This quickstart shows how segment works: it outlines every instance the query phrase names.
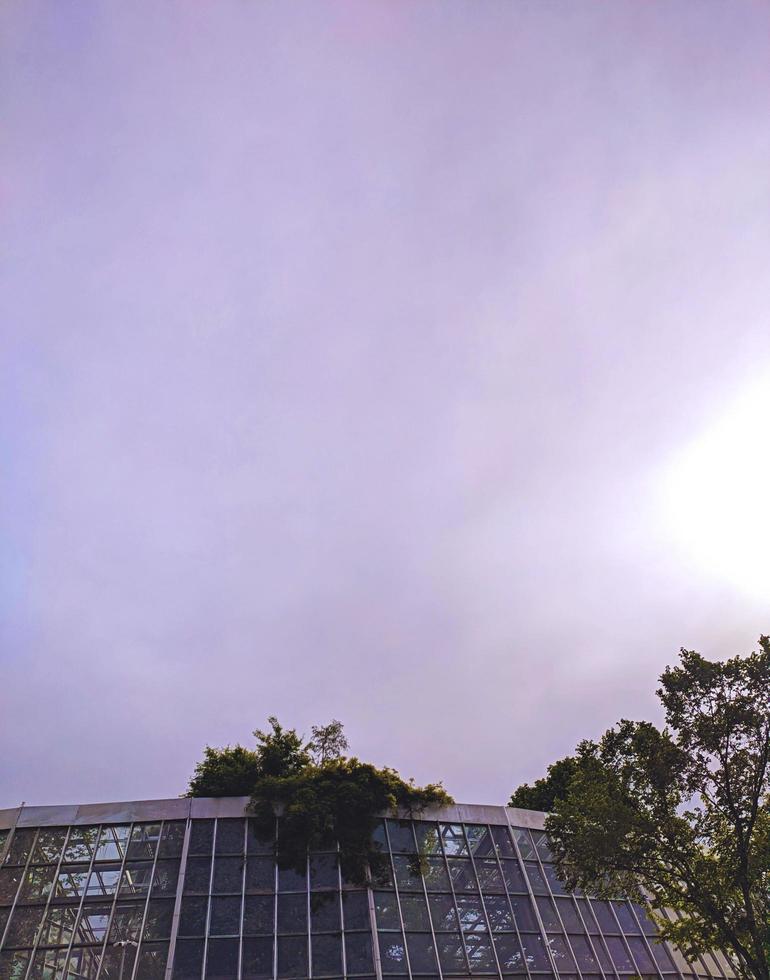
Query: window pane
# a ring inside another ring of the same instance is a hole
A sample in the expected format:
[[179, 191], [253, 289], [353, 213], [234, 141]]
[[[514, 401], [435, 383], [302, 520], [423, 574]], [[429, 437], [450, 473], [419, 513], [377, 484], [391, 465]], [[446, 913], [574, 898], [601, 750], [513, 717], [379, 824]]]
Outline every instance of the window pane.
[[246, 896], [244, 904], [244, 912], [243, 927], [244, 935], [253, 935], [272, 934], [274, 930], [274, 897], [270, 895], [257, 895], [255, 896]]
[[174, 907], [174, 901], [169, 899], [162, 900], [151, 900], [148, 905], [143, 936], [145, 940], [164, 940], [169, 938]]
[[536, 854], [528, 829], [520, 828], [512, 828], [512, 834], [518, 847], [520, 853], [523, 860], [530, 860], [535, 858]]
[[19, 901], [24, 902], [45, 900], [51, 891], [55, 872], [55, 865], [29, 867], [24, 875], [19, 895]]
[[294, 933], [307, 931], [307, 896], [303, 894], [278, 895], [278, 933]]
[[184, 887], [184, 893], [208, 893], [209, 889], [211, 866], [211, 858], [192, 857], [187, 859]]
[[526, 973], [526, 967], [523, 954], [517, 937], [512, 933], [505, 934], [495, 934], [494, 943], [503, 972], [514, 973]]
[[462, 855], [468, 855], [468, 849], [466, 844], [462, 826], [458, 824], [439, 824], [440, 832], [444, 848], [445, 854], [449, 856]]
[[193, 855], [210, 855], [212, 851], [214, 831], [214, 820], [192, 820], [190, 840], [189, 853]]
[[173, 821], [165, 823], [163, 828], [158, 855], [161, 858], [181, 857], [185, 833], [185, 821]]
[[243, 860], [239, 857], [216, 857], [214, 863], [214, 871], [212, 889], [212, 893], [240, 893], [242, 889], [243, 875]]
[[160, 824], [155, 823], [134, 825], [128, 847], [128, 858], [136, 860], [146, 860], [150, 861], [154, 859], [160, 830]]
[[345, 946], [347, 962], [347, 975], [372, 975], [374, 971], [371, 937], [371, 933], [345, 933]]
[[204, 946], [203, 940], [179, 940], [176, 945], [173, 964], [173, 980], [201, 980]]
[[528, 890], [525, 879], [518, 861], [516, 860], [502, 860], [503, 877], [506, 885], [510, 893], [527, 893]]
[[644, 941], [641, 937], [629, 937], [627, 941], [631, 951], [633, 958], [640, 973], [655, 973], [656, 969], [655, 965]]
[[574, 960], [571, 952], [563, 935], [551, 935], [548, 940], [549, 945], [560, 974], [564, 972], [574, 972], [575, 966]]
[[278, 942], [278, 978], [305, 978], [308, 974], [308, 952], [307, 939], [303, 936], [299, 937], [279, 937]]
[[11, 840], [10, 846], [5, 858], [4, 864], [9, 865], [21, 865], [25, 864], [29, 856], [33, 846], [36, 833], [34, 829], [16, 829]]
[[136, 942], [139, 938], [143, 910], [143, 906], [138, 904], [124, 905], [118, 904], [114, 911], [108, 938], [109, 943], [128, 941]]
[[471, 970], [472, 974], [479, 974], [497, 973], [497, 969], [491, 939], [487, 936], [472, 934], [464, 937]]
[[131, 828], [127, 824], [118, 826], [103, 826], [100, 833], [98, 846], [95, 855], [95, 861], [123, 861]]
[[269, 857], [249, 857], [247, 861], [246, 876], [246, 891], [275, 891], [275, 869], [274, 860]]
[[423, 870], [425, 878], [425, 883], [428, 891], [436, 891], [445, 892], [451, 890], [449, 879], [445, 864], [443, 858], [437, 857], [427, 857], [425, 866]]
[[448, 858], [449, 873], [451, 878], [456, 892], [461, 891], [477, 891], [477, 886], [474, 871], [470, 860], [465, 858]]
[[73, 944], [80, 944], [101, 943], [106, 935], [109, 924], [112, 909], [110, 904], [101, 904], [94, 906], [85, 906], [82, 911]]
[[314, 977], [337, 977], [342, 975], [342, 935], [338, 934], [314, 936], [312, 940], [312, 972]]
[[585, 929], [580, 919], [576, 906], [571, 898], [565, 897], [556, 899], [557, 908], [565, 929], [569, 933], [584, 933]]
[[421, 876], [419, 863], [415, 856], [402, 855], [394, 855], [393, 860], [395, 875], [399, 890], [417, 890], [422, 888]]
[[72, 867], [59, 872], [56, 881], [54, 894], [58, 898], [69, 899], [81, 897], [85, 892], [86, 884], [88, 877], [88, 870], [84, 867]]
[[433, 822], [420, 822], [415, 823], [415, 831], [419, 853], [426, 855], [441, 855], [441, 850], [438, 825]]
[[432, 936], [428, 933], [407, 933], [406, 938], [412, 974], [436, 974], [438, 969]]
[[229, 936], [238, 935], [240, 931], [241, 903], [241, 896], [229, 896], [225, 897], [213, 897], [211, 901], [211, 909], [209, 931], [210, 935], [221, 936]]
[[168, 943], [143, 943], [138, 958], [136, 980], [164, 980], [165, 970], [168, 953]]
[[531, 898], [523, 896], [511, 896], [510, 900], [516, 925], [519, 931], [536, 931], [539, 929], [532, 904]]
[[476, 872], [482, 892], [487, 893], [503, 893], [505, 888], [501, 871], [497, 862], [495, 859], [480, 859], [476, 858]]
[[95, 849], [98, 833], [98, 827], [87, 827], [85, 828], [75, 828], [71, 830], [68, 842], [64, 852], [63, 861], [73, 863], [90, 861]]
[[399, 912], [395, 892], [390, 891], [386, 892], [374, 892], [375, 911], [377, 927], [384, 930], [400, 930], [401, 926], [399, 916]]
[[608, 902], [602, 901], [594, 900], [590, 903], [601, 930], [605, 934], [619, 933], [619, 927], [615, 919]]
[[407, 820], [392, 820], [387, 820], [388, 833], [390, 838], [390, 845], [393, 853], [400, 853], [411, 854], [416, 852], [416, 845], [412, 829], [411, 821]]
[[32, 946], [35, 934], [43, 916], [44, 909], [40, 907], [25, 908], [17, 907], [12, 914], [4, 942], [4, 948]]
[[621, 928], [624, 933], [637, 934], [641, 932], [638, 924], [629, 905], [624, 902], [616, 902], [611, 903]]
[[340, 897], [338, 892], [325, 891], [311, 893], [310, 901], [311, 931], [316, 932], [340, 931], [341, 927], [340, 904]]
[[542, 937], [538, 934], [525, 933], [520, 935], [524, 955], [530, 970], [537, 971], [550, 971], [551, 967], [550, 960], [545, 950]]
[[215, 848], [216, 854], [241, 855], [244, 850], [244, 823], [242, 819], [220, 818], [217, 823], [216, 841]]
[[344, 926], [345, 930], [370, 929], [370, 924], [368, 900], [366, 891], [349, 891], [343, 893], [343, 906]]
[[460, 925], [463, 932], [487, 932], [487, 926], [480, 898], [477, 896], [460, 895], [456, 896], [458, 914]]
[[[30, 972], [30, 980], [52, 980], [52, 978], [62, 976], [64, 968], [64, 963], [67, 954], [67, 950], [49, 950], [45, 951], [39, 951], [35, 954]], [[6, 976], [2, 972], [0, 967], [0, 976]]]
[[437, 950], [442, 972], [446, 974], [454, 974], [461, 973], [466, 974], [468, 969], [463, 945], [459, 933], [438, 933], [436, 936]]
[[209, 939], [208, 947], [205, 976], [211, 980], [231, 980], [238, 975], [238, 961], [239, 941], [235, 939]]
[[115, 894], [120, 878], [120, 864], [114, 864], [112, 865], [103, 865], [95, 866], [89, 877], [86, 893], [88, 897], [107, 897]]
[[66, 828], [52, 828], [54, 829], [40, 830], [38, 836], [32, 857], [32, 863], [53, 863], [57, 862], [62, 852], [66, 836]]
[[273, 855], [274, 839], [272, 835], [265, 837], [258, 832], [256, 824], [254, 820], [249, 820], [247, 832], [247, 854], [258, 854]]
[[23, 872], [22, 868], [14, 867], [5, 867], [0, 870], [0, 904], [5, 905], [10, 905], [13, 903]]
[[279, 860], [278, 878], [279, 890], [291, 892], [306, 891], [307, 887], [306, 874], [304, 871], [300, 872], [291, 867], [281, 867]]
[[494, 842], [497, 853], [500, 858], [515, 858], [516, 854], [508, 831], [505, 827], [497, 826], [492, 826], [490, 829], [491, 835]]
[[425, 931], [430, 930], [430, 924], [427, 907], [423, 894], [406, 894], [401, 897], [401, 908], [404, 927], [406, 931]]
[[514, 922], [506, 896], [486, 896], [484, 902], [492, 931], [514, 931]]
[[270, 980], [273, 976], [273, 938], [248, 938], [243, 940], [242, 959], [242, 980]]
[[482, 858], [494, 855], [495, 851], [495, 846], [488, 827], [484, 825], [477, 825], [465, 824], [465, 832], [471, 854], [475, 857]]
[[330, 888], [337, 889], [339, 885], [339, 876], [337, 858], [336, 854], [316, 854], [311, 857], [310, 866], [310, 879], [311, 889], [317, 889]]
[[625, 945], [621, 938], [609, 937], [606, 941], [611, 957], [618, 972], [635, 972], [635, 968]]
[[585, 936], [575, 935], [570, 937], [570, 943], [580, 971], [584, 973], [598, 973], [601, 969], [588, 940]]
[[73, 935], [77, 913], [75, 908], [67, 906], [49, 908], [42, 928], [39, 943], [43, 946], [60, 946], [68, 945]]
[[155, 868], [155, 872], [153, 882], [153, 896], [175, 895], [176, 891], [179, 872], [179, 860], [157, 860]]
[[95, 980], [98, 972], [101, 950], [90, 948], [73, 948], [70, 954], [66, 975], [67, 980]]
[[525, 862], [525, 868], [526, 874], [529, 880], [532, 890], [536, 894], [540, 894], [547, 895], [549, 891], [542, 873], [539, 866], [533, 862]]
[[428, 898], [430, 913], [435, 931], [445, 931], [454, 930], [458, 927], [453, 896], [448, 894], [430, 894]]
[[132, 895], [143, 896], [149, 892], [152, 876], [152, 864], [148, 862], [142, 863], [130, 863], [126, 864], [120, 886], [120, 897], [128, 897]]
[[552, 932], [553, 931], [562, 932], [561, 926], [556, 913], [556, 909], [554, 903], [550, 898], [538, 897], [537, 902], [538, 909], [546, 931]]
[[179, 929], [180, 936], [192, 937], [205, 935], [206, 923], [208, 908], [208, 898], [195, 896], [190, 897], [186, 896], [182, 898]]
[[[388, 975], [407, 975], [407, 965], [404, 939], [401, 933], [383, 932], [378, 934], [379, 951], [383, 974]], [[347, 941], [351, 937], [345, 937]]]

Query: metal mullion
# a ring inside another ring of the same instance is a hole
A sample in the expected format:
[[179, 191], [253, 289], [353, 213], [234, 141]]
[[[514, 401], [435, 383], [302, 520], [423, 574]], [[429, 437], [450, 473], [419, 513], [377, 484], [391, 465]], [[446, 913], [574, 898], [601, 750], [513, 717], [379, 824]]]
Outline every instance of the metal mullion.
[[96, 853], [101, 836], [102, 825], [97, 825], [96, 845], [95, 845], [89, 862], [87, 875], [85, 881], [83, 893], [78, 904], [73, 933], [69, 943], [66, 949], [65, 954], [62, 971], [62, 977], [66, 980], [67, 973], [73, 947], [80, 921], [83, 906], [94, 865]]
[[[144, 939], [143, 935], [146, 923], [149, 904], [154, 886], [155, 874], [163, 831], [165, 821], [161, 819], [159, 832], [154, 854], [150, 878], [141, 921], [136, 954], [130, 980], [135, 980], [136, 974], [138, 968], [139, 956]], [[128, 854], [131, 837], [129, 837], [123, 861], [123, 866], [121, 870], [121, 877], [119, 880], [119, 885], [122, 880], [123, 870]], [[213, 865], [213, 854], [212, 856], [212, 867]]]
[[[347, 963], [345, 939], [346, 935], [344, 911], [344, 906], [342, 896], [342, 878], [340, 850], [339, 842], [335, 840], [338, 869], [338, 889], [337, 898], [340, 916], [341, 961], [342, 965], [342, 973], [343, 977], [347, 977]], [[373, 914], [373, 902], [368, 901], [372, 890], [367, 886], [367, 903], [370, 913], [370, 933], [372, 932]], [[376, 946], [376, 929], [373, 938], [373, 959]], [[380, 976], [375, 966], [375, 972], [378, 977]], [[311, 925], [311, 939], [312, 937], [312, 923]]]
[[310, 853], [308, 848], [306, 856], [306, 931], [308, 972], [308, 976], [312, 978], [312, 960], [311, 937], [310, 910]]
[[239, 923], [239, 935], [238, 958], [238, 978], [242, 976], [243, 964], [242, 966], [243, 956], [245, 901], [246, 869], [248, 857], [247, 853], [248, 849], [248, 831], [249, 825], [247, 817], [243, 822], [244, 828], [244, 834], [242, 850], [242, 857], [243, 863], [241, 889], [241, 907]]
[[116, 889], [112, 901], [110, 914], [104, 939], [102, 945], [102, 955], [97, 974], [99, 977], [102, 972], [102, 966], [115, 914], [120, 888], [122, 881], [134, 824], [129, 825], [129, 834], [125, 851], [122, 857], [121, 862], [120, 872]]
[[[186, 873], [186, 866], [192, 832], [192, 818], [188, 817], [185, 823], [185, 831], [180, 858], [180, 867], [175, 897], [174, 911], [172, 915], [171, 932], [169, 942], [168, 958], [164, 975], [164, 980], [171, 980], [181, 913], [181, 906]], [[157, 848], [160, 848], [160, 840]]]
[[[585, 897], [596, 923], [600, 938], [604, 944], [604, 948], [613, 970], [611, 979], [620, 980], [620, 975], [614, 963], [614, 961], [610, 953], [608, 945], [606, 941], [606, 936], [602, 929], [599, 918], [593, 910], [592, 903], [602, 900], [586, 895]], [[604, 971], [600, 964], [603, 973], [607, 976], [606, 971]], [[680, 976], [679, 980], [684, 980]]]
[[[558, 978], [559, 974], [553, 954], [549, 943], [548, 938], [532, 886], [527, 873], [526, 866], [521, 854], [516, 836], [511, 832], [510, 835], [516, 856], [519, 862], [521, 870], [534, 912], [535, 918], [538, 924], [545, 948], [554, 976]], [[510, 817], [506, 809], [506, 819], [508, 822], [510, 830], [514, 829], [510, 823]]]
[[[40, 828], [36, 828], [32, 845], [21, 872], [21, 877], [15, 893], [13, 901], [10, 907], [5, 927], [0, 934], [0, 946], [1, 946], [12, 920], [16, 908], [27, 870], [30, 866], [31, 860], [34, 853], [40, 831]], [[32, 960], [32, 953], [24, 974], [26, 976], [29, 971]], [[16, 826], [13, 827], [14, 834], [10, 835], [5, 845], [9, 844], [11, 837], [15, 835]]]
[[25, 804], [23, 802], [17, 811], [17, 812], [13, 822], [10, 828], [8, 828], [8, 833], [5, 841], [2, 847], [0, 847], [0, 867], [2, 867], [4, 863], [6, 855], [10, 848], [11, 841], [14, 836]]
[[[395, 863], [389, 835], [388, 822], [385, 818], [384, 823], [386, 839], [393, 877], [394, 885], [394, 891], [396, 898], [402, 937], [404, 941], [404, 950], [408, 972], [408, 976], [412, 979], [412, 973], [405, 928], [401, 906], [398, 883], [395, 871]], [[379, 946], [379, 929], [377, 939]]]
[[[493, 937], [490, 923], [478, 874], [476, 868], [474, 855], [467, 834], [465, 824], [461, 824], [476, 883], [484, 917], [487, 927], [490, 945], [491, 945], [498, 971], [498, 977], [502, 980], [502, 970]], [[493, 839], [488, 825], [484, 825], [491, 841]]]
[[[24, 976], [26, 978], [29, 974], [34, 957], [38, 949], [40, 936], [41, 931], [45, 924], [54, 894], [55, 886], [72, 829], [72, 827], [65, 827], [65, 832], [64, 841], [58, 858], [55, 864], [55, 868], [51, 888], [44, 905], [43, 916], [33, 939], [33, 946], [29, 964]], [[34, 851], [30, 851], [30, 860]]]
[[460, 919], [458, 903], [453, 881], [449, 871], [449, 867], [445, 851], [443, 835], [441, 831], [441, 823], [439, 823], [439, 840], [442, 857], [444, 861], [449, 885], [453, 900], [463, 952], [465, 957], [468, 974], [471, 975], [470, 962], [464, 932]]
[[[520, 947], [527, 976], [531, 979], [531, 974], [528, 963], [524, 954], [524, 946], [516, 917], [514, 914], [510, 891], [504, 876], [502, 860], [498, 851], [497, 845], [493, 837], [494, 852], [501, 874], [501, 879], [503, 883], [505, 897], [508, 903], [514, 930]], [[508, 833], [509, 839], [511, 839], [510, 828], [506, 826], [504, 828]]]
[[[434, 951], [434, 956], [436, 961], [439, 977], [443, 980], [443, 971], [438, 954], [438, 948], [435, 931], [432, 918], [425, 879], [422, 873], [422, 866], [420, 866], [421, 874], [422, 889], [427, 911]], [[419, 862], [422, 856], [419, 850], [419, 845], [416, 836], [414, 821], [412, 821], [412, 830], [415, 843], [417, 857]]]
[[275, 822], [274, 874], [274, 891], [273, 895], [274, 907], [274, 918], [273, 937], [274, 941], [273, 950], [273, 978], [276, 980], [278, 973], [278, 891], [279, 884], [278, 865], [279, 831], [279, 819], [276, 815]]
[[[612, 975], [608, 975], [602, 965], [600, 958], [597, 954], [597, 945], [594, 941], [594, 937], [589, 931], [581, 907], [574, 894], [571, 893], [571, 897], [577, 911], [578, 916], [584, 928], [586, 937], [598, 965], [600, 974], [608, 980], [614, 980], [616, 973], [613, 968]], [[588, 902], [588, 896], [584, 894], [581, 896]], [[594, 919], [598, 929], [598, 921], [594, 915]], [[607, 954], [611, 962], [612, 962], [608, 949]]]
[[213, 880], [215, 867], [216, 845], [218, 826], [218, 818], [214, 820], [214, 830], [211, 848], [211, 863], [209, 883], [206, 922], [204, 937], [204, 950], [202, 968], [202, 977], [206, 976], [209, 939], [210, 922], [213, 902]]
[[547, 888], [547, 896], [551, 901], [564, 938], [571, 954], [578, 974], [582, 980], [584, 974], [576, 957], [561, 915], [558, 904], [549, 879], [545, 872], [544, 865], [537, 847], [535, 845], [535, 859], [540, 869], [543, 880]]
[[[612, 903], [612, 900], [608, 900], [607, 902], [613, 917], [617, 923], [619, 936], [626, 947], [628, 953], [632, 963], [636, 966], [635, 960], [629, 944], [627, 941], [626, 937]], [[616, 971], [619, 976], [619, 971]]]

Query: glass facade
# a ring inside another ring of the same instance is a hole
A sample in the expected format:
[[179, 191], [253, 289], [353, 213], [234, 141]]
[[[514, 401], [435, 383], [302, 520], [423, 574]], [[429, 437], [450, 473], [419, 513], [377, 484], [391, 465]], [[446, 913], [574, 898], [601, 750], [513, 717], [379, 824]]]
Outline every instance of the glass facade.
[[[523, 980], [621, 980], [632, 975], [655, 980], [729, 980], [734, 974], [720, 954], [690, 964], [678, 951], [656, 941], [655, 928], [642, 907], [627, 901], [602, 902], [564, 889], [555, 872], [543, 830], [515, 826], [520, 811], [483, 807], [446, 808], [447, 820], [382, 820], [374, 838], [387, 859], [368, 889], [344, 880], [335, 849], [311, 853], [303, 874], [277, 866], [274, 841], [261, 839], [243, 809], [243, 801], [197, 801], [219, 815], [178, 817], [178, 800], [166, 819], [162, 800], [156, 806], [156, 819], [48, 825], [60, 808], [46, 808], [46, 824], [0, 829], [0, 980], [285, 980], [361, 978], [435, 980], [445, 977], [484, 977]], [[478, 811], [478, 822], [452, 819]]]

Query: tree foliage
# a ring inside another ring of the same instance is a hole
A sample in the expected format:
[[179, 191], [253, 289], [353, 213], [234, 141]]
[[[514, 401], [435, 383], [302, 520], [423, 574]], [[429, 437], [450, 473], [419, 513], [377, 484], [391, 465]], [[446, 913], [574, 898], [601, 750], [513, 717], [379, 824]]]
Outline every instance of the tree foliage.
[[565, 798], [570, 782], [577, 769], [577, 760], [572, 756], [568, 756], [548, 766], [546, 776], [536, 780], [533, 784], [522, 784], [511, 796], [508, 806], [547, 812], [552, 810], [556, 800]]
[[[554, 796], [553, 810], [546, 822], [559, 870], [568, 883], [605, 897], [622, 893], [649, 900], [663, 935], [691, 955], [713, 948], [729, 950], [741, 975], [758, 980], [770, 979], [770, 638], [762, 636], [758, 653], [711, 663], [694, 651], [681, 650], [680, 664], [662, 673], [658, 694], [665, 711], [666, 727], [661, 730], [647, 722], [622, 721], [597, 741], [581, 742], [566, 792]], [[673, 922], [661, 915], [664, 908], [676, 912]]]
[[403, 811], [415, 814], [428, 806], [454, 802], [439, 783], [420, 787], [401, 778], [394, 769], [377, 767], [343, 755], [349, 746], [340, 721], [334, 720], [326, 726], [312, 726], [312, 737], [307, 741], [293, 729], [284, 729], [273, 715], [269, 718], [269, 731], [256, 730], [257, 748], [251, 751], [239, 745], [222, 749], [207, 747], [189, 785], [188, 796], [251, 796], [250, 804], [260, 835], [271, 838], [277, 829], [277, 853], [279, 864], [304, 873], [308, 852], [329, 847], [330, 842], [338, 842], [343, 870], [349, 880], [362, 884], [370, 872], [376, 881], [381, 868], [382, 856], [373, 841], [373, 833], [382, 814]]

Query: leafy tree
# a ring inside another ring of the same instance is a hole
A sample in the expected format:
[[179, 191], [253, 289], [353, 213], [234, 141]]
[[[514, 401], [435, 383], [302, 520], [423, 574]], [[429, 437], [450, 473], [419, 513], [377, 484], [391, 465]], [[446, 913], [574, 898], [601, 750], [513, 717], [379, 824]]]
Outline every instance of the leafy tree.
[[[762, 636], [757, 653], [720, 662], [710, 662], [695, 652], [682, 650], [679, 665], [665, 670], [657, 693], [665, 710], [666, 727], [661, 730], [649, 722], [621, 721], [598, 741], [583, 741], [577, 750], [575, 771], [565, 793], [554, 794], [553, 810], [546, 822], [560, 873], [571, 887], [580, 886], [602, 897], [625, 894], [649, 901], [664, 936], [690, 955], [717, 947], [729, 951], [740, 975], [757, 980], [770, 979], [770, 638]], [[664, 909], [674, 910], [673, 921], [662, 915]]]
[[271, 729], [268, 733], [257, 729], [254, 733], [258, 743], [257, 754], [260, 765], [260, 776], [278, 777], [291, 776], [303, 770], [311, 761], [307, 746], [303, 745], [303, 737], [298, 735], [295, 729], [284, 729], [274, 715], [268, 718]]
[[315, 763], [320, 765], [333, 759], [339, 759], [349, 747], [349, 743], [343, 732], [343, 724], [334, 718], [327, 726], [311, 726], [312, 737], [307, 746]]
[[577, 760], [572, 756], [568, 756], [548, 766], [546, 776], [536, 780], [533, 784], [522, 784], [511, 796], [508, 806], [548, 812], [552, 810], [557, 799], [565, 799], [569, 784], [577, 769]]
[[237, 744], [220, 749], [205, 746], [203, 760], [196, 765], [194, 774], [190, 781], [187, 795], [195, 797], [246, 796], [250, 794], [261, 772], [259, 755], [254, 751]]

